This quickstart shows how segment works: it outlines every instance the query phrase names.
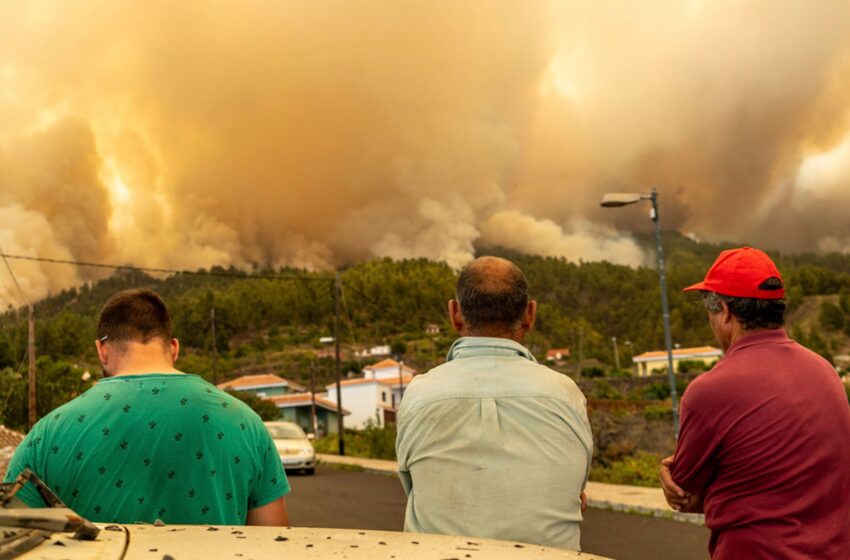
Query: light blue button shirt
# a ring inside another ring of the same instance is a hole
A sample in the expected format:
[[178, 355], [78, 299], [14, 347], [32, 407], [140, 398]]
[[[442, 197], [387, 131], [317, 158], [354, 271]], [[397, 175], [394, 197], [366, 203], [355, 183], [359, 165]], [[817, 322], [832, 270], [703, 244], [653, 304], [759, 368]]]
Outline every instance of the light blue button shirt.
[[462, 337], [451, 346], [446, 363], [414, 379], [406, 391], [399, 412], [396, 449], [401, 480], [408, 498], [405, 522], [406, 531], [503, 539], [580, 550], [580, 496], [585, 486], [591, 463], [593, 444], [584, 395], [570, 378], [539, 364], [525, 347], [506, 338]]

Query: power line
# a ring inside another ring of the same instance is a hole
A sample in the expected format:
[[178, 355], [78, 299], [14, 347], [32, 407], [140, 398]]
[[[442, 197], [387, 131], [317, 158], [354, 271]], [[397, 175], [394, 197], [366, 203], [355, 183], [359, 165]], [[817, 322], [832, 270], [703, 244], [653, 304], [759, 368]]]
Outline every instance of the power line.
[[24, 304], [25, 305], [31, 305], [28, 299], [23, 292], [11, 267], [8, 261], [8, 258], [14, 258], [7, 255], [0, 246], [0, 255], [2, 255], [4, 262], [17, 290], [19, 296]]
[[334, 282], [333, 277], [315, 277], [287, 274], [254, 274], [210, 271], [193, 271], [189, 270], [131, 266], [133, 265], [121, 265], [62, 259], [7, 254], [3, 253], [4, 259], [13, 259], [58, 264], [73, 265], [86, 267], [136, 271], [150, 273], [173, 274], [200, 276], [207, 276], [246, 279], [291, 280], [314, 282]]

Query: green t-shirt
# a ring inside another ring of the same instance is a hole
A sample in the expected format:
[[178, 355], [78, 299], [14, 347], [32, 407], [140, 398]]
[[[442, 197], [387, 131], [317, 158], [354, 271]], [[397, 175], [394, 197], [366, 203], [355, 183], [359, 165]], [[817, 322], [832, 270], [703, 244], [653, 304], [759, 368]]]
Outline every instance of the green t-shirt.
[[[246, 523], [247, 511], [267, 504], [289, 493], [290, 487], [274, 443], [259, 417], [245, 404], [193, 374], [144, 374], [106, 378], [83, 394], [40, 419], [17, 449], [6, 473], [6, 481], [11, 481], [27, 466], [51, 487], [68, 506], [91, 521], [128, 523], [161, 521], [174, 524], [206, 524], [237, 525]], [[43, 505], [34, 487], [28, 483], [18, 495], [33, 508]]]

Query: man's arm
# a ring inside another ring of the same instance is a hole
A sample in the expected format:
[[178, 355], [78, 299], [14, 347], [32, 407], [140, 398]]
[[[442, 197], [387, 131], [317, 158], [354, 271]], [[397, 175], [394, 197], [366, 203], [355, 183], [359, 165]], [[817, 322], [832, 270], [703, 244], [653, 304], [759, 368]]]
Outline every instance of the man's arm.
[[673, 465], [674, 457], [670, 456], [662, 460], [660, 470], [660, 475], [662, 487], [666, 501], [674, 510], [686, 513], [703, 513], [703, 502], [701, 494], [688, 492], [677, 485], [673, 479], [671, 471]]
[[267, 504], [254, 509], [250, 509], [247, 514], [247, 525], [266, 526], [289, 526], [290, 524], [288, 513], [285, 502], [285, 499], [282, 497]]
[[[32, 440], [37, 436], [36, 431], [39, 427], [38, 423], [36, 426], [16, 448], [7, 468], [3, 482], [14, 482], [18, 476], [25, 468], [29, 468], [47, 484], [50, 485], [41, 472], [38, 472], [36, 459], [34, 451], [36, 447], [32, 444]], [[44, 502], [34, 485], [30, 483], [26, 483], [15, 495], [31, 508], [41, 508], [46, 507]]]

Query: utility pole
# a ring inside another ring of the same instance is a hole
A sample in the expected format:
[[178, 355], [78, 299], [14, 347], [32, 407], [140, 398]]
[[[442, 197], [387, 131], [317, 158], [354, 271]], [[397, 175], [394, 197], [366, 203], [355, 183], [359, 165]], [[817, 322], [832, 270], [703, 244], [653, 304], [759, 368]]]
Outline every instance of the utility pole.
[[316, 403], [315, 398], [315, 362], [311, 359], [310, 366], [310, 382], [311, 404], [311, 424], [314, 438], [318, 437], [317, 428]]
[[211, 310], [211, 314], [210, 318], [211, 324], [212, 346], [212, 361], [213, 381], [213, 385], [217, 385], [217, 344], [216, 340], [215, 317], [215, 310], [214, 306]]
[[28, 419], [29, 429], [32, 429], [37, 420], [36, 383], [36, 378], [35, 355], [36, 350], [35, 345], [35, 328], [34, 309], [32, 304], [28, 304], [29, 315], [28, 328], [28, 354], [29, 362], [28, 385], [29, 417]]
[[579, 367], [583, 359], [583, 349], [584, 331], [584, 327], [582, 326], [579, 331], [579, 350], [578, 357]]
[[341, 369], [340, 346], [340, 314], [342, 285], [339, 271], [337, 270], [334, 287], [335, 312], [334, 327], [335, 355], [335, 364], [336, 378], [338, 429], [338, 453], [341, 457], [345, 455], [344, 442], [344, 428], [341, 389]]
[[615, 358], [615, 365], [617, 370], [619, 371], [620, 369], [620, 361], [617, 342], [617, 337], [613, 335], [612, 339]]
[[659, 218], [658, 197], [657, 189], [653, 187], [651, 191], [652, 212], [651, 218], [655, 225], [655, 235], [658, 264], [659, 281], [661, 294], [663, 324], [668, 362], [668, 379], [670, 386], [674, 430], [677, 441], [679, 434], [679, 416], [677, 391], [673, 361], [671, 328], [663, 251]]
[[399, 397], [398, 402], [396, 406], [396, 422], [398, 422], [398, 412], [403, 394], [404, 390], [403, 377], [403, 363], [404, 365], [403, 359], [399, 359]]

